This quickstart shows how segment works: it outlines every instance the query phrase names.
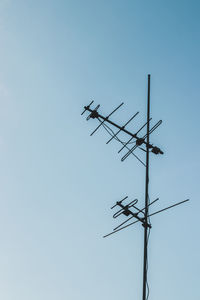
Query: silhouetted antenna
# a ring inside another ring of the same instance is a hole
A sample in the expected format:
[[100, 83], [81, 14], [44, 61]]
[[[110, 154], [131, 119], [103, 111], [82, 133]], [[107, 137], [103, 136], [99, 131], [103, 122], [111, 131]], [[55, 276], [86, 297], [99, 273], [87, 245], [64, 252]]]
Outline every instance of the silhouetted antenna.
[[[89, 105], [85, 106], [82, 114], [89, 112], [86, 120], [93, 119], [97, 119], [100, 123], [91, 134], [91, 137], [101, 126], [108, 132], [111, 137], [105, 144], [109, 144], [112, 140], [117, 140], [122, 146], [118, 152], [119, 153], [124, 149], [128, 150], [124, 156], [121, 159], [122, 162], [132, 154], [137, 160], [145, 166], [145, 204], [143, 208], [139, 208], [136, 206], [138, 203], [138, 199], [135, 199], [126, 204], [125, 202], [128, 196], [117, 202], [111, 209], [118, 207], [120, 209], [113, 214], [113, 218], [116, 219], [120, 216], [124, 216], [127, 218], [123, 222], [113, 229], [113, 231], [105, 235], [104, 238], [114, 234], [127, 228], [136, 223], [140, 222], [144, 228], [144, 251], [143, 274], [143, 300], [148, 300], [149, 292], [147, 281], [148, 250], [148, 240], [151, 227], [150, 217], [157, 214], [189, 201], [189, 199], [176, 203], [162, 209], [149, 214], [149, 207], [159, 200], [158, 198], [150, 202], [149, 197], [149, 154], [152, 153], [156, 155], [164, 154], [160, 148], [150, 143], [150, 134], [154, 132], [162, 123], [160, 119], [150, 130], [150, 122], [153, 118], [150, 118], [150, 75], [148, 75], [148, 83], [147, 106], [147, 118], [146, 123], [141, 126], [138, 130], [134, 130], [134, 134], [125, 127], [140, 113], [137, 112], [126, 122], [122, 126], [110, 120], [110, 116], [114, 114], [124, 103], [122, 103], [115, 108], [112, 112], [105, 117], [98, 112], [100, 105], [97, 105], [93, 110], [91, 107], [95, 101], [91, 101]], [[146, 153], [146, 160], [145, 164], [134, 152], [138, 149]], [[125, 133], [129, 137], [127, 141], [123, 141], [118, 137], [121, 132]], [[146, 134], [139, 135], [145, 127], [146, 129]], [[140, 146], [146, 146], [145, 150]], [[117, 129], [116, 133], [113, 129]], [[135, 144], [132, 146], [129, 144]]]
[[[144, 214], [143, 210], [146, 208], [144, 208], [140, 210], [136, 207], [133, 205], [132, 205], [137, 211], [137, 213], [131, 212], [130, 213], [130, 214], [123, 213], [123, 209], [120, 210], [120, 213], [117, 217], [122, 214], [126, 215], [127, 216], [131, 215], [131, 217], [130, 217], [123, 222], [119, 225], [113, 229], [113, 231], [103, 236], [104, 238], [116, 233], [140, 221], [144, 227], [144, 217], [140, 217], [139, 219], [138, 214], [140, 213]], [[150, 217], [157, 214], [174, 207], [184, 203], [190, 200], [188, 199], [179, 202], [167, 207], [152, 213], [147, 216]], [[138, 219], [137, 220], [128, 224], [126, 226], [120, 227], [132, 219], [134, 218]], [[158, 198], [153, 201], [153, 202], [148, 205], [149, 206], [159, 200]], [[147, 224], [149, 225], [147, 226], [151, 228], [151, 224]], [[124, 206], [124, 210], [126, 211], [126, 206]], [[114, 213], [113, 218], [116, 218], [115, 215]], [[136, 214], [137, 216], [137, 217], [135, 216]]]

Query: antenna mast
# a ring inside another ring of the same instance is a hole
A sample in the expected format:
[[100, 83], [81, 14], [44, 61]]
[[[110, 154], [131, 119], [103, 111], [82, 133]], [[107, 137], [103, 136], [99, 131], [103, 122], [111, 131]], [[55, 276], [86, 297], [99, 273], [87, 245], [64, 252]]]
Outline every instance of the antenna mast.
[[[91, 137], [102, 125], [106, 131], [111, 135], [111, 137], [106, 144], [110, 143], [114, 139], [122, 144], [122, 148], [117, 152], [119, 153], [125, 149], [129, 151], [120, 159], [123, 161], [131, 154], [145, 167], [145, 203], [144, 207], [139, 209], [136, 205], [139, 199], [135, 199], [125, 205], [121, 203], [129, 197], [127, 196], [118, 202], [110, 208], [120, 207], [119, 211], [115, 212], [112, 218], [116, 218], [122, 215], [129, 217], [119, 225], [113, 229], [113, 231], [105, 235], [104, 238], [116, 233], [138, 222], [140, 222], [144, 228], [144, 247], [143, 270], [143, 295], [142, 300], [147, 300], [149, 295], [149, 290], [147, 282], [148, 249], [148, 241], [151, 227], [150, 216], [152, 216], [189, 201], [189, 199], [184, 200], [149, 214], [149, 206], [159, 200], [158, 198], [150, 202], [149, 191], [149, 155], [151, 151], [154, 155], [164, 154], [160, 148], [150, 143], [150, 134], [162, 124], [162, 120], [158, 121], [150, 130], [150, 120], [151, 122], [150, 113], [150, 74], [148, 74], [147, 108], [147, 119], [145, 124], [134, 133], [128, 131], [125, 127], [137, 116], [139, 112], [136, 112], [122, 127], [109, 119], [111, 115], [117, 111], [124, 103], [122, 103], [116, 108], [106, 117], [105, 117], [98, 112], [100, 105], [97, 105], [95, 109], [90, 108], [94, 101], [92, 101], [89, 105], [84, 107], [83, 115], [87, 110], [89, 114], [86, 120], [93, 119], [97, 119], [100, 123], [91, 134]], [[146, 153], [146, 162], [144, 163], [134, 152], [138, 149], [144, 150], [142, 151]], [[128, 142], [123, 142], [118, 138], [118, 134], [122, 132], [129, 136]], [[146, 126], [146, 134], [141, 137], [138, 135]], [[134, 218], [136, 220], [130, 223], [129, 221]], [[130, 143], [135, 143], [130, 149]], [[118, 130], [116, 132], [108, 126]], [[145, 149], [141, 148], [141, 145], [145, 146]]]
[[143, 300], [146, 300], [146, 296], [147, 278], [147, 266], [148, 246], [148, 230], [150, 230], [151, 229], [147, 226], [148, 222], [149, 193], [148, 191], [149, 187], [149, 146], [148, 148], [149, 140], [149, 132], [150, 112], [150, 74], [148, 74], [148, 85], [147, 104], [147, 135], [146, 154], [146, 169], [145, 188], [145, 212], [144, 219], [145, 217], [144, 228], [144, 252], [143, 271]]

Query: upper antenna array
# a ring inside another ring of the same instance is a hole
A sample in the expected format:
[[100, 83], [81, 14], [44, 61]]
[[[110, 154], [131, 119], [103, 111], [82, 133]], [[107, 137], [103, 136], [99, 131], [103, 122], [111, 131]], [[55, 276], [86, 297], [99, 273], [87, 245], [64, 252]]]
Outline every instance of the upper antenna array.
[[[147, 142], [147, 134], [143, 135], [144, 136], [139, 136], [139, 134], [151, 120], [151, 118], [144, 124], [134, 133], [131, 132], [126, 129], [126, 127], [139, 113], [140, 112], [136, 112], [125, 124], [121, 126], [110, 120], [110, 116], [114, 114], [124, 103], [123, 102], [118, 106], [109, 114], [106, 117], [102, 115], [98, 112], [100, 105], [98, 105], [93, 109], [92, 110], [91, 106], [94, 102], [93, 100], [89, 105], [85, 106], [83, 111], [81, 115], [83, 115], [86, 111], [90, 112], [86, 119], [87, 121], [92, 118], [93, 119], [97, 119], [100, 123], [90, 135], [92, 136], [102, 125], [111, 135], [111, 137], [106, 143], [106, 144], [110, 143], [113, 139], [117, 139], [123, 145], [121, 149], [119, 149], [118, 153], [119, 153], [124, 149], [128, 150], [126, 154], [121, 158], [121, 161], [123, 161], [131, 154], [133, 154], [139, 161], [145, 165], [133, 152], [138, 148], [146, 152], [147, 151], [142, 148], [140, 146], [144, 145], [153, 153], [157, 155], [159, 154], [163, 154], [163, 152], [159, 147], [155, 146], [152, 144]], [[118, 133], [122, 132], [126, 133], [129, 137], [128, 141], [124, 142], [121, 141], [118, 137]], [[159, 120], [149, 131], [149, 135], [162, 124], [162, 120]], [[108, 127], [107, 123], [118, 129], [114, 134], [114, 131], [109, 127]], [[135, 144], [130, 149], [129, 144], [134, 144], [133, 143]]]

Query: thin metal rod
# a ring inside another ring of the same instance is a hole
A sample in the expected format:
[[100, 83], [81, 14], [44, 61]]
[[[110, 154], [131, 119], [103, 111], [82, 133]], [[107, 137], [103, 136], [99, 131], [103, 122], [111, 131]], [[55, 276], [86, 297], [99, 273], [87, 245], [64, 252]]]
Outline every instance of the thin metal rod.
[[[123, 222], [112, 230], [115, 231], [119, 229], [117, 228], [119, 228], [123, 225], [129, 221], [133, 218], [135, 217], [133, 216], [130, 217]], [[138, 219], [138, 221], [139, 221], [139, 220]]]
[[147, 265], [148, 247], [148, 230], [150, 230], [147, 225], [148, 223], [148, 204], [149, 198], [148, 194], [149, 182], [149, 146], [148, 148], [149, 142], [149, 132], [150, 126], [149, 128], [150, 112], [150, 76], [148, 73], [148, 85], [147, 104], [147, 132], [146, 137], [147, 135], [146, 154], [146, 169], [145, 188], [145, 202], [144, 221], [144, 252], [143, 271], [143, 300], [146, 300], [147, 277]]
[[187, 200], [184, 200], [175, 204], [160, 210], [153, 213], [148, 216], [149, 217], [164, 211], [176, 206], [186, 202], [190, 200], [189, 199], [185, 199]]
[[[131, 151], [129, 151], [123, 156], [121, 160], [123, 161], [138, 147], [140, 146], [136, 144], [136, 145], [133, 146], [130, 150]], [[149, 131], [149, 135], [159, 126], [162, 124], [162, 120], [158, 121]], [[147, 136], [147, 134], [145, 134], [142, 138], [142, 140], [145, 140]], [[147, 144], [146, 145], [147, 147]]]
[[[134, 153], [130, 153], [142, 164], [145, 168], [145, 163]], [[104, 127], [106, 131], [110, 134], [111, 134], [109, 131], [113, 132], [112, 131], [106, 124], [103, 124]], [[119, 142], [124, 145], [124, 143], [117, 137], [114, 138]], [[125, 146], [127, 150], [131, 151], [130, 150], [127, 146]], [[100, 119], [99, 121], [101, 122]]]
[[112, 209], [118, 205], [118, 203], [122, 203], [124, 200], [128, 198], [128, 196], [125, 197], [121, 200], [117, 202], [116, 203], [115, 205], [110, 208]]
[[[119, 153], [123, 150], [126, 145], [130, 143], [133, 139], [133, 137], [129, 139], [126, 143], [118, 152]], [[136, 133], [136, 136], [147, 124], [146, 122]], [[151, 122], [151, 119], [150, 120]]]
[[[125, 128], [125, 126], [129, 125], [127, 124], [129, 123], [140, 113], [138, 112], [132, 116], [122, 127]], [[121, 130], [120, 128], [106, 143], [107, 144], [114, 138], [118, 135]]]
[[122, 230], [140, 221], [138, 220], [135, 221], [123, 227], [118, 229], [103, 236], [103, 238], [105, 238], [113, 234], [117, 233], [117, 232]]
[[90, 135], [91, 136], [102, 126], [100, 125], [104, 125], [102, 124], [107, 120], [108, 120], [109, 117], [121, 107], [124, 103], [122, 102], [119, 106], [112, 111], [105, 119], [105, 120], [102, 121], [97, 127]]

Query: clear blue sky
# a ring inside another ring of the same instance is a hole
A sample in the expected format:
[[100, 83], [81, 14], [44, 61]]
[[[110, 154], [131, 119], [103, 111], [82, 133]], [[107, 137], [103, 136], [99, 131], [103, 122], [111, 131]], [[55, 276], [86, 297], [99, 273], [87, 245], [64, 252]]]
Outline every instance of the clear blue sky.
[[0, 220], [0, 298], [4, 300], [67, 300], [103, 300], [141, 299], [142, 284], [143, 228], [139, 224], [107, 239], [102, 239], [103, 234], [108, 233], [119, 221], [113, 220], [110, 208], [116, 201], [127, 195], [132, 199], [138, 198], [141, 208], [144, 202], [144, 167], [131, 157], [122, 163], [117, 152], [120, 146], [116, 143], [105, 145], [108, 137], [102, 128], [92, 139], [89, 135], [96, 125], [94, 119], [87, 123], [81, 115], [82, 107], [94, 99], [96, 104], [101, 104], [101, 114], [107, 114], [122, 101], [126, 102], [122, 110], [113, 116], [113, 120], [122, 124], [136, 111], [140, 111], [137, 121], [129, 125], [129, 129], [134, 131], [144, 123], [146, 110], [147, 74], [151, 73], [151, 112], [155, 123], [162, 118], [163, 124], [151, 137], [151, 141], [162, 148], [166, 155], [158, 157], [151, 156], [150, 199], [161, 198], [152, 211], [185, 199], [190, 198], [190, 202], [168, 212], [153, 217], [149, 249], [149, 273], [150, 299], [175, 300], [200, 299], [199, 282], [200, 254], [199, 227], [199, 160], [200, 62], [199, 17], [200, 5], [198, 0], [159, 1], [155, 0], [84, 0], [33, 1], [27, 0], [0, 0], [0, 174], [1, 183]]

